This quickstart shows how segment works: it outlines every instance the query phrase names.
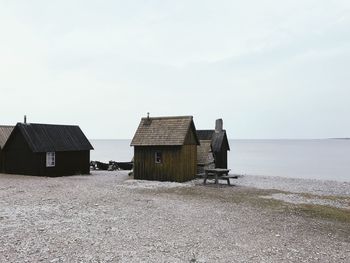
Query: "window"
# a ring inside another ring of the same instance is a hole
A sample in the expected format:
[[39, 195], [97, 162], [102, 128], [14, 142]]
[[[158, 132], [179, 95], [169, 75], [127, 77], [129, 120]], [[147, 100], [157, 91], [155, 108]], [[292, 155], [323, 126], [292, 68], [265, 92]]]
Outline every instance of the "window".
[[162, 156], [161, 152], [155, 152], [155, 163], [159, 164], [162, 163]]
[[55, 152], [47, 152], [46, 155], [46, 167], [55, 167]]

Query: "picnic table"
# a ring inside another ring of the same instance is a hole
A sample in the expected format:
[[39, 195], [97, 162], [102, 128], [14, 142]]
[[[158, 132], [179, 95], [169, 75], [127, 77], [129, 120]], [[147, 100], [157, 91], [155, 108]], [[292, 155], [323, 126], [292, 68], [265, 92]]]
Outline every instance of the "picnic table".
[[214, 177], [215, 181], [215, 185], [219, 183], [219, 179], [227, 180], [227, 184], [230, 185], [230, 179], [236, 179], [239, 177], [236, 175], [230, 175], [228, 174], [230, 170], [231, 169], [214, 168], [210, 168], [212, 169], [205, 169], [204, 180], [204, 184], [206, 184], [207, 179], [210, 177]]

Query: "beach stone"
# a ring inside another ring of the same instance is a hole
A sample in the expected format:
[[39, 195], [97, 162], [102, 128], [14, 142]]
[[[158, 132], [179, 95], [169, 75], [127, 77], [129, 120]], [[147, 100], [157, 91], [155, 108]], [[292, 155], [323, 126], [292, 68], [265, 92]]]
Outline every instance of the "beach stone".
[[[270, 201], [263, 196], [271, 196], [285, 187], [288, 181], [265, 178], [261, 188], [259, 179], [254, 187], [247, 185], [254, 184], [255, 176], [238, 179], [235, 187], [218, 187], [204, 186], [201, 180], [181, 184], [177, 183], [133, 180], [124, 171], [118, 172], [118, 176], [108, 172], [94, 171], [90, 176], [75, 176], [49, 179], [25, 176], [0, 174], [0, 213], [3, 218], [0, 227], [0, 262], [81, 262], [189, 262], [192, 258], [199, 262], [246, 262], [314, 262], [316, 257], [320, 262], [346, 262], [350, 252], [349, 237], [350, 229], [349, 225], [335, 220], [307, 216], [302, 212], [292, 210], [298, 205], [282, 201], [277, 202], [278, 208], [265, 205]], [[291, 191], [298, 185], [303, 185], [304, 181], [294, 180], [289, 193], [296, 201], [307, 188], [312, 190], [306, 194], [322, 191], [323, 187], [303, 186], [296, 192]], [[336, 183], [332, 192], [342, 193], [343, 185], [339, 188]], [[267, 185], [273, 186], [275, 190], [268, 190]], [[13, 196], [13, 191], [24, 191]], [[311, 182], [317, 185], [323, 185], [318, 182]], [[291, 209], [283, 209], [284, 205]]]

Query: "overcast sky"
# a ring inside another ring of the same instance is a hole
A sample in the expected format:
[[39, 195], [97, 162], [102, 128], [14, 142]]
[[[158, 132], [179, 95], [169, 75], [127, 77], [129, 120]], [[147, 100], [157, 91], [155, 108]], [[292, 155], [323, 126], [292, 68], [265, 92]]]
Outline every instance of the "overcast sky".
[[350, 0], [344, 0], [249, 0], [205, 1], [177, 0], [111, 1], [67, 0], [52, 1], [42, 0], [0, 0], [0, 124], [13, 124], [23, 120], [23, 115], [27, 114], [29, 122], [41, 123], [78, 124], [89, 138], [132, 138], [141, 118], [150, 112], [151, 116], [193, 115], [197, 129], [214, 128], [215, 118], [222, 118], [230, 138], [309, 138], [350, 137]]

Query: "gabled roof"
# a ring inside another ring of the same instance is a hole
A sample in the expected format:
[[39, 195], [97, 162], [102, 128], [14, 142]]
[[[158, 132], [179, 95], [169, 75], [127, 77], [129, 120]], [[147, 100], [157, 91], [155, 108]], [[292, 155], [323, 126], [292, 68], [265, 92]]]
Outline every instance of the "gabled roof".
[[186, 137], [189, 131], [193, 132], [194, 139], [196, 144], [199, 145], [199, 142], [196, 133], [196, 131], [192, 116], [177, 116], [175, 117], [162, 117], [146, 118], [142, 118], [138, 128], [131, 143], [131, 146], [167, 146], [184, 145]]
[[197, 130], [197, 136], [199, 140], [211, 140], [214, 132], [216, 131], [214, 130]]
[[[19, 123], [15, 126], [14, 131], [9, 138], [10, 140], [17, 129], [23, 136], [32, 151], [37, 153], [40, 152], [48, 152], [71, 151], [79, 151], [90, 150], [94, 149], [81, 130], [79, 126], [63, 125], [41, 124], [36, 124], [32, 123], [28, 124]], [[6, 142], [5, 146], [6, 148], [7, 144]]]
[[1, 150], [4, 146], [11, 133], [14, 128], [14, 126], [0, 126], [0, 148]]
[[217, 132], [214, 130], [197, 130], [197, 137], [198, 137], [200, 141], [205, 141], [210, 140], [211, 142], [212, 151], [215, 152], [217, 152], [221, 151], [223, 144], [227, 144], [226, 145], [227, 150], [230, 150], [228, 141], [226, 133], [226, 130], [222, 130], [221, 132]]
[[224, 145], [226, 149], [229, 150], [231, 150], [230, 149], [227, 136], [225, 130], [221, 131], [223, 132], [216, 132], [214, 131], [212, 139], [212, 149], [214, 152], [218, 152], [221, 151], [221, 150]]

